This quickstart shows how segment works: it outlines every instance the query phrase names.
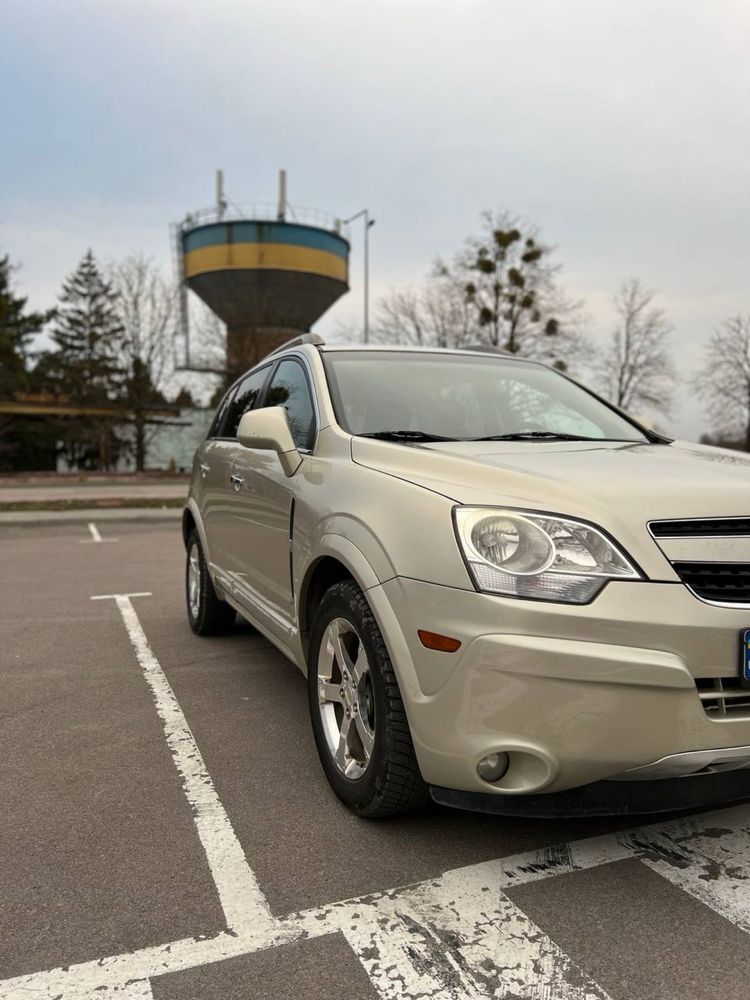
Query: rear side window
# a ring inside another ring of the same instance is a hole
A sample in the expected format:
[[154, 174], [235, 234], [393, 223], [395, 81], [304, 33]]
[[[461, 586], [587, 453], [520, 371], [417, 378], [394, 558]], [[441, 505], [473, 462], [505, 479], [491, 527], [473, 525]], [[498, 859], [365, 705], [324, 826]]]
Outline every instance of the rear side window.
[[307, 378], [301, 364], [293, 360], [283, 360], [278, 366], [269, 386], [265, 401], [266, 406], [283, 406], [286, 410], [292, 436], [297, 447], [310, 451], [314, 444], [316, 427], [314, 410], [311, 393]]
[[236, 386], [233, 386], [224, 396], [220, 402], [208, 433], [208, 439], [220, 437], [220, 430], [226, 416], [227, 410], [236, 390]]
[[254, 406], [262, 390], [268, 375], [270, 364], [243, 377], [227, 395], [221, 404], [213, 426], [211, 436], [221, 438], [232, 438], [236, 437], [238, 425], [242, 416]]

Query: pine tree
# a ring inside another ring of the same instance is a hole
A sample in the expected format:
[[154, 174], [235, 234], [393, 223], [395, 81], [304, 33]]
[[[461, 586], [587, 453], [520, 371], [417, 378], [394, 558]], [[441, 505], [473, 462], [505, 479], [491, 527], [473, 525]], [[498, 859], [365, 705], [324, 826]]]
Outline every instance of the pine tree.
[[[78, 405], [105, 406], [116, 400], [123, 380], [123, 374], [118, 363], [118, 342], [122, 335], [122, 328], [117, 313], [117, 296], [110, 283], [103, 278], [92, 252], [88, 250], [73, 273], [64, 282], [52, 334], [55, 350], [46, 355], [41, 365], [50, 384], [61, 398]], [[115, 419], [90, 413], [65, 423], [63, 449], [70, 466], [110, 468], [120, 445], [115, 432]]]
[[104, 280], [91, 250], [88, 250], [72, 275], [64, 282], [52, 338], [57, 348], [55, 355], [56, 367], [62, 383], [61, 390], [74, 403], [104, 403], [115, 397], [120, 381], [120, 374], [117, 361], [118, 341], [122, 334], [122, 329], [117, 313], [116, 303], [117, 297], [110, 283]]
[[[32, 340], [52, 317], [53, 312], [28, 312], [26, 298], [15, 295], [12, 285], [13, 268], [7, 255], [0, 257], [0, 400], [14, 401], [20, 393], [32, 388], [29, 355]], [[0, 415], [0, 470], [13, 470], [38, 467], [50, 461], [50, 456], [54, 454], [54, 442], [46, 426], [40, 427], [38, 422], [17, 414]]]
[[0, 399], [12, 399], [17, 392], [26, 388], [28, 384], [30, 343], [52, 316], [53, 312], [41, 313], [26, 311], [26, 298], [15, 295], [12, 289], [11, 280], [12, 268], [8, 256], [0, 257]]

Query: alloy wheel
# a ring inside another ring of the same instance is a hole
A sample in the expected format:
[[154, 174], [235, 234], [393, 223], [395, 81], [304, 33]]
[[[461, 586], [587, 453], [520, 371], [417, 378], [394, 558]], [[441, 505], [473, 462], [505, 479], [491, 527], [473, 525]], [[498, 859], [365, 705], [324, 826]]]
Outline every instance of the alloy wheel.
[[200, 555], [197, 543], [194, 542], [189, 550], [188, 559], [188, 574], [187, 578], [188, 590], [188, 601], [190, 613], [193, 619], [197, 619], [200, 608], [200, 589], [201, 578]]
[[340, 772], [350, 780], [357, 780], [365, 774], [373, 752], [375, 733], [375, 708], [371, 674], [364, 645], [354, 626], [344, 618], [335, 618], [328, 625], [322, 639], [318, 656], [317, 673], [318, 698], [323, 729], [330, 754]]

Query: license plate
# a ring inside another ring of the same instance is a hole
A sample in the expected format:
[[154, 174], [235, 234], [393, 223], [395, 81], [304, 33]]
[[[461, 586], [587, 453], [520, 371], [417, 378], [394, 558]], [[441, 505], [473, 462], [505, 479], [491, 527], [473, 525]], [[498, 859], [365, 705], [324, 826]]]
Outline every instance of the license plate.
[[741, 677], [744, 687], [750, 687], [750, 629], [745, 629], [741, 634], [741, 653], [740, 657]]

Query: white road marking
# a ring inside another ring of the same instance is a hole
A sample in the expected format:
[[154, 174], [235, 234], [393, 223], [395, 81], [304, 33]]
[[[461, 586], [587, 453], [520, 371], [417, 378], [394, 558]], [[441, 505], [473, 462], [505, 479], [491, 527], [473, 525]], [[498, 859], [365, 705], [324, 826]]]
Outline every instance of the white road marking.
[[[528, 968], [529, 955], [525, 937], [511, 946], [496, 925], [498, 916], [515, 915], [505, 906], [503, 889], [630, 858], [651, 863], [657, 853], [671, 852], [671, 843], [683, 844], [683, 855], [691, 837], [711, 836], [716, 829], [738, 828], [742, 837], [739, 851], [744, 854], [750, 842], [750, 806], [738, 806], [686, 820], [671, 821], [616, 834], [595, 837], [448, 871], [438, 879], [294, 913], [256, 931], [237, 935], [224, 933], [206, 939], [188, 938], [130, 953], [14, 978], [0, 983], [0, 1000], [34, 997], [38, 1000], [83, 1000], [94, 995], [101, 1000], [109, 1000], [125, 983], [184, 970], [273, 947], [294, 940], [309, 939], [336, 932], [344, 933], [370, 975], [381, 997], [416, 1000], [421, 993], [404, 991], [399, 985], [405, 981], [418, 988], [421, 982], [411, 954], [404, 955], [403, 922], [395, 919], [393, 913], [419, 911], [423, 916], [438, 901], [441, 925], [452, 933], [459, 922], [457, 936], [441, 943], [444, 951], [458, 952], [471, 971], [475, 961], [483, 961], [482, 972], [486, 977], [494, 965], [496, 971], [490, 980], [509, 989], [514, 973], [517, 995], [538, 1000], [571, 1000], [583, 997], [603, 997], [607, 994], [588, 979], [576, 985], [577, 971], [553, 943], [539, 939], [533, 944], [538, 953], [552, 956], [543, 967]], [[458, 992], [442, 972], [443, 992], [429, 998], [474, 999], [483, 993]], [[392, 967], [379, 959], [383, 939], [387, 952], [399, 956], [400, 966]], [[487, 940], [479, 941], [464, 929], [472, 919], [479, 936], [483, 925]], [[524, 935], [537, 929], [525, 917]], [[378, 928], [375, 943], [367, 930]], [[473, 909], [468, 919], [463, 911], [468, 904]], [[388, 944], [389, 927], [397, 939]]]
[[[498, 890], [494, 866], [489, 877], [492, 887], [477, 897], [471, 885], [456, 893], [459, 870], [439, 879], [294, 914], [256, 932], [231, 935], [224, 933], [210, 939], [186, 939], [158, 947], [10, 980], [0, 984], [0, 1000], [32, 996], [40, 1000], [82, 1000], [93, 997], [108, 1000], [125, 983], [184, 970], [263, 950], [295, 940], [306, 940], [337, 932], [345, 935], [383, 1000], [456, 1000], [511, 996], [519, 1000], [607, 1000], [607, 994], [573, 964], [569, 958]], [[537, 853], [519, 856], [518, 864], [537, 865]], [[478, 876], [483, 866], [471, 866]]]
[[[79, 1000], [109, 1000], [128, 983], [184, 970], [253, 952], [258, 949], [251, 946], [256, 941], [223, 932], [212, 939], [187, 938], [133, 952], [12, 978], [0, 983], [0, 1000]], [[262, 934], [257, 939], [261, 949], [280, 942]]]
[[691, 836], [689, 828], [681, 835], [673, 836], [650, 846], [643, 859], [650, 868], [724, 917], [744, 931], [750, 934], [750, 896], [747, 891], [750, 880], [750, 817], [740, 808], [716, 817], [716, 824], [694, 829]]
[[150, 979], [280, 945], [339, 932], [346, 937], [383, 1000], [475, 1000], [486, 997], [532, 1000], [607, 1000], [607, 994], [525, 916], [504, 892], [515, 886], [630, 858], [641, 861], [750, 932], [750, 908], [743, 898], [743, 877], [750, 872], [750, 805], [738, 806], [695, 817], [583, 840], [452, 870], [437, 879], [274, 918], [239, 845], [176, 698], [150, 646], [129, 598], [144, 594], [97, 595], [93, 600], [115, 599], [159, 713], [224, 909], [229, 930], [209, 938], [189, 938], [102, 959], [0, 981], [0, 1000], [91, 1000], [151, 1000]]
[[79, 540], [81, 544], [100, 543], [110, 543], [117, 542], [118, 538], [109, 537], [103, 538], [94, 522], [88, 522], [88, 528], [92, 538]]
[[153, 993], [151, 987], [150, 979], [145, 979], [129, 982], [112, 994], [120, 1000], [153, 1000]]
[[170, 685], [151, 649], [131, 601], [132, 594], [113, 595], [143, 674], [152, 692], [158, 714], [163, 723], [165, 736], [175, 765], [182, 780], [183, 790], [193, 810], [193, 817], [223, 909], [228, 929], [235, 933], [257, 932], [273, 921], [267, 902], [260, 889], [218, 796], [192, 733]]
[[471, 885], [458, 885], [456, 880], [439, 879], [364, 908], [360, 919], [339, 926], [360, 960], [381, 997], [391, 1000], [402, 997], [453, 1000], [457, 997], [509, 997], [536, 1000], [540, 995], [567, 1000], [605, 1000], [608, 994], [589, 977], [505, 895], [495, 885], [491, 891], [476, 894]]
[[131, 592], [133, 593], [121, 594], [114, 594], [96, 595], [89, 598], [92, 600], [109, 600], [123, 598], [141, 597], [152, 596], [152, 592]]

